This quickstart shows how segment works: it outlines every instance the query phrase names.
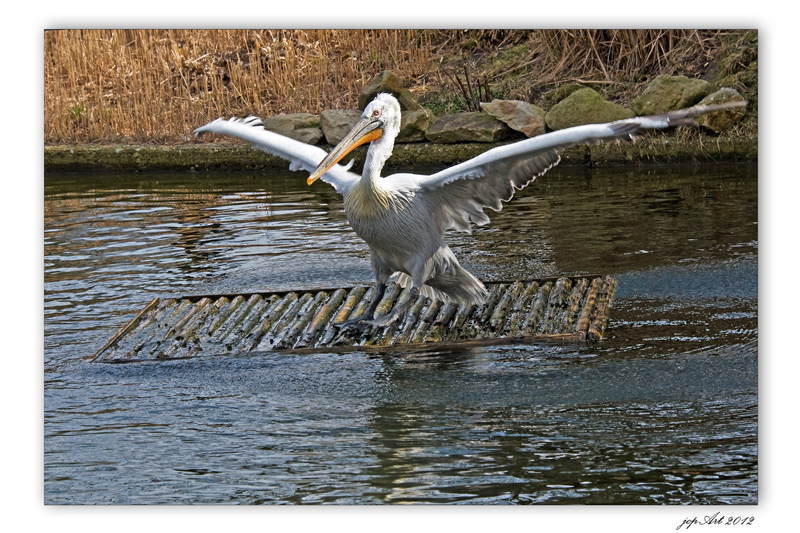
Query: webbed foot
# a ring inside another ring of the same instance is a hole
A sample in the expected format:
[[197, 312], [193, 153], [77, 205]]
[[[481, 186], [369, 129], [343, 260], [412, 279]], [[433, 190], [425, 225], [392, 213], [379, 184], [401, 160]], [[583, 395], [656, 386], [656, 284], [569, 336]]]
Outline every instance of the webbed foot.
[[381, 327], [392, 323], [396, 321], [399, 317], [401, 313], [396, 312], [392, 312], [382, 317], [375, 319], [362, 321], [367, 324], [376, 327]]
[[371, 325], [369, 320], [366, 320], [362, 318], [355, 318], [357, 319], [352, 319], [333, 325], [343, 331], [347, 329], [351, 329], [361, 333]]
[[389, 313], [388, 315], [375, 319], [370, 319], [360, 318], [347, 320], [339, 324], [334, 325], [342, 331], [349, 329], [361, 333], [370, 327], [381, 327], [395, 322], [399, 317], [401, 313]]

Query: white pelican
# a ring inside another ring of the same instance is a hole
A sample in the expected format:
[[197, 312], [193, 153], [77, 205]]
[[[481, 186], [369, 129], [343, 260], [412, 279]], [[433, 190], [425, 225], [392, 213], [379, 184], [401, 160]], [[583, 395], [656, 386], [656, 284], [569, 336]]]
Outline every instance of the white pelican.
[[[560, 161], [559, 150], [571, 145], [632, 138], [643, 129], [697, 124], [688, 117], [719, 110], [746, 106], [744, 101], [712, 106], [698, 106], [658, 116], [632, 118], [605, 124], [576, 126], [494, 148], [474, 158], [431, 175], [400, 173], [381, 177], [381, 170], [391, 154], [400, 126], [401, 111], [398, 101], [390, 94], [379, 94], [365, 109], [359, 122], [329, 154], [322, 149], [265, 130], [257, 118], [217, 120], [195, 130], [195, 135], [214, 133], [234, 136], [249, 142], [257, 148], [290, 161], [290, 169], [312, 172], [306, 181], [310, 185], [319, 178], [333, 186], [343, 197], [346, 216], [352, 228], [369, 245], [372, 267], [377, 283], [375, 295], [362, 319], [347, 320], [341, 326], [385, 325], [397, 319], [420, 293], [431, 298], [450, 299], [461, 304], [481, 304], [489, 294], [483, 284], [462, 267], [444, 240], [444, 234], [449, 228], [470, 232], [470, 223], [481, 225], [489, 223], [484, 206], [499, 212], [502, 201], [510, 201], [515, 191], [526, 186]], [[409, 297], [382, 318], [372, 318], [389, 280], [394, 274], [402, 286], [411, 288]], [[356, 147], [370, 141], [362, 175], [355, 174], [337, 163]]]

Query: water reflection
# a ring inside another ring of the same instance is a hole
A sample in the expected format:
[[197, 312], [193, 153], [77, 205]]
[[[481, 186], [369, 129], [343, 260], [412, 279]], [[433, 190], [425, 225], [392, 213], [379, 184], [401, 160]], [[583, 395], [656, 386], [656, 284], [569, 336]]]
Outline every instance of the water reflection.
[[[634, 503], [701, 503], [709, 500], [740, 504], [755, 496], [756, 482], [750, 471], [750, 450], [756, 446], [756, 400], [749, 392], [726, 397], [730, 386], [704, 382], [719, 380], [721, 372], [714, 370], [715, 361], [704, 361], [702, 354], [683, 368], [667, 362], [619, 361], [580, 357], [567, 350], [554, 360], [545, 350], [534, 358], [527, 350], [516, 349], [499, 356], [495, 353], [461, 354], [427, 360], [394, 358], [386, 364], [390, 386], [383, 401], [372, 411], [370, 447], [379, 450], [372, 483], [386, 502]], [[715, 479], [726, 483], [725, 489], [711, 495], [707, 489]], [[735, 366], [749, 367], [753, 360], [727, 366], [725, 372], [742, 377]], [[695, 401], [699, 390], [708, 396], [721, 395], [709, 403]], [[674, 383], [676, 378], [698, 380], [678, 387], [662, 384]], [[629, 383], [609, 390], [614, 375]]]
[[349, 230], [337, 193], [324, 186], [308, 188], [299, 175], [200, 174], [111, 176], [46, 176], [45, 193], [45, 500], [50, 503], [751, 503], [757, 502], [757, 180], [755, 167], [704, 167], [666, 170], [610, 170], [556, 169], [523, 191], [484, 227], [448, 236], [463, 264], [485, 280], [585, 273], [610, 273], [620, 280], [607, 338], [596, 347], [524, 346], [378, 356], [358, 353], [208, 358], [138, 365], [91, 365], [85, 360], [155, 295], [329, 286], [372, 281], [366, 245]]

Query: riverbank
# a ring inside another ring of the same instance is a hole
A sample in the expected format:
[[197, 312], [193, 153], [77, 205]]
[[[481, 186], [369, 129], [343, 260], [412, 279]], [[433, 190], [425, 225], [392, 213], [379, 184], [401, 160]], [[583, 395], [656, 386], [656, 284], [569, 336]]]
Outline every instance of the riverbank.
[[[386, 170], [453, 165], [511, 141], [588, 122], [602, 123], [637, 115], [654, 115], [700, 103], [747, 100], [747, 113], [722, 127], [703, 125], [704, 130], [651, 133], [634, 142], [570, 148], [562, 153], [563, 165], [629, 165], [757, 161], [758, 138], [758, 32], [742, 30], [584, 31], [299, 31], [48, 31], [45, 36], [45, 172], [93, 172], [243, 170], [286, 170], [289, 163], [231, 139], [190, 138], [193, 129], [220, 116], [262, 116], [267, 129], [329, 150], [352, 125], [367, 102], [378, 92], [391, 92], [401, 100], [406, 121]], [[355, 51], [358, 61], [342, 61], [341, 50]], [[387, 57], [364, 55], [361, 50], [387, 50]], [[355, 152], [356, 170], [364, 160], [365, 147]], [[358, 65], [358, 72], [339, 70]]]
[[635, 111], [637, 115], [658, 113], [633, 109], [632, 104], [658, 76], [684, 77], [710, 85], [708, 93], [727, 87], [736, 90], [748, 104], [748, 112], [738, 134], [757, 136], [758, 32], [739, 30], [315, 30], [59, 30], [45, 32], [44, 135], [45, 145], [181, 145], [196, 127], [219, 117], [271, 117], [302, 112], [318, 116], [327, 110], [363, 109], [360, 95], [369, 82], [386, 70], [395, 74], [416, 102], [434, 118], [482, 109], [481, 104], [500, 99], [529, 103], [547, 112], [576, 90], [590, 88], [611, 103]]
[[[245, 144], [236, 145], [219, 143], [176, 146], [133, 146], [57, 145], [44, 147], [44, 172], [122, 172], [287, 170], [289, 165], [286, 160], [264, 153]], [[695, 136], [685, 140], [678, 136], [656, 134], [640, 138], [632, 143], [613, 143], [567, 148], [562, 153], [562, 165], [647, 165], [734, 162], [756, 163], [758, 158], [758, 138]], [[386, 167], [389, 171], [406, 168], [435, 167], [457, 164], [504, 143], [468, 143], [452, 144], [412, 143], [396, 145]], [[363, 164], [366, 147], [361, 147], [352, 153], [357, 169]]]

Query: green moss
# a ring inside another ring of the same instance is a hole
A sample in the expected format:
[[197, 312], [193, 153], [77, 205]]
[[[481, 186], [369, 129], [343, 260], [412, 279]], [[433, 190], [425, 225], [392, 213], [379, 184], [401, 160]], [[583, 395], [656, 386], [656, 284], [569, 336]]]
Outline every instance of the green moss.
[[509, 74], [519, 74], [520, 68], [514, 69], [515, 64], [523, 64], [530, 54], [528, 44], [522, 44], [518, 44], [508, 49], [503, 50], [490, 60], [487, 70], [502, 71], [510, 71]]
[[741, 135], [752, 136], [757, 136], [758, 112], [758, 32], [754, 30], [732, 32], [726, 40], [723, 49], [719, 52], [706, 73], [705, 78], [712, 86], [716, 90], [726, 87], [732, 88], [739, 92], [748, 102], [747, 114], [741, 124], [737, 128]]
[[[243, 145], [190, 145], [170, 147], [90, 146], [47, 146], [44, 150], [44, 166], [46, 172], [105, 172], [279, 170], [288, 170], [289, 162]], [[731, 138], [696, 135], [683, 137], [665, 135], [641, 138], [636, 143], [613, 143], [569, 148], [562, 153], [562, 164], [579, 165], [699, 163], [697, 162], [756, 162], [758, 158], [758, 138]], [[453, 165], [476, 156], [492, 148], [506, 143], [472, 143], [450, 144], [415, 143], [396, 145], [393, 155], [387, 163], [387, 171]], [[360, 147], [352, 153], [357, 171], [363, 163], [367, 147]]]
[[421, 105], [428, 110], [437, 118], [445, 115], [457, 113], [467, 110], [466, 102], [463, 97], [454, 93], [447, 93], [445, 94], [435, 94], [429, 95], [420, 100]]
[[588, 87], [577, 83], [567, 83], [556, 88], [543, 95], [542, 102], [542, 108], [549, 109], [561, 101], [578, 91]]

